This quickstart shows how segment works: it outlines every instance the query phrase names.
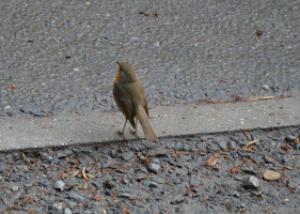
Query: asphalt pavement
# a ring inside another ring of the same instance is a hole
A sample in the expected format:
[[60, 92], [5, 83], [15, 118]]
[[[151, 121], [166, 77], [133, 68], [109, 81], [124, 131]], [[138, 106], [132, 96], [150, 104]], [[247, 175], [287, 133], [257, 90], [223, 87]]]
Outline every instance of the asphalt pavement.
[[96, 109], [109, 111], [115, 108], [111, 93], [113, 76], [117, 66], [116, 61], [128, 61], [135, 66], [145, 86], [150, 106], [187, 103], [212, 99], [223, 100], [233, 100], [241, 97], [271, 95], [288, 95], [299, 92], [300, 86], [300, 24], [299, 17], [300, 1], [260, 1], [256, 0], [238, 1], [175, 0], [171, 1], [122, 1], [118, 0], [104, 1], [66, 1], [62, 0], [42, 1], [27, 0], [25, 1], [0, 1], [0, 115], [5, 117], [26, 114], [41, 116], [51, 113], [75, 111], [86, 112]]

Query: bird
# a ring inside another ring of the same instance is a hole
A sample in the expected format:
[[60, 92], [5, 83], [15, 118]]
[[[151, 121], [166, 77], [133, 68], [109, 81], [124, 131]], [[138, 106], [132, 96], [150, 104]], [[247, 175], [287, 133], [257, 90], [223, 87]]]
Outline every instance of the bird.
[[137, 132], [137, 120], [140, 123], [144, 134], [145, 138], [150, 141], [156, 142], [158, 138], [150, 122], [148, 106], [147, 99], [145, 95], [144, 88], [140, 81], [136, 72], [132, 65], [127, 62], [117, 62], [118, 66], [114, 79], [113, 84], [113, 96], [116, 103], [118, 107], [125, 117], [125, 122], [121, 131], [118, 133], [124, 137], [124, 132], [128, 119], [133, 129], [132, 133], [138, 137]]

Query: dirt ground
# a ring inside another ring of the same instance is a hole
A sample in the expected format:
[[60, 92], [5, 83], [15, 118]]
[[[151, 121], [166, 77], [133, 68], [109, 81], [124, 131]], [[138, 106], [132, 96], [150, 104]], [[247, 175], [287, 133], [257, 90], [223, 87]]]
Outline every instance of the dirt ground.
[[80, 147], [54, 148], [40, 150], [4, 152], [0, 153], [0, 210], [4, 213], [104, 213], [122, 213], [147, 213], [152, 214], [161, 213], [296, 213], [300, 211], [300, 146], [299, 141], [300, 127], [291, 127], [272, 130], [260, 130], [193, 136], [169, 139], [161, 139], [155, 144], [140, 140], [128, 142], [119, 142], [103, 145], [96, 145]]

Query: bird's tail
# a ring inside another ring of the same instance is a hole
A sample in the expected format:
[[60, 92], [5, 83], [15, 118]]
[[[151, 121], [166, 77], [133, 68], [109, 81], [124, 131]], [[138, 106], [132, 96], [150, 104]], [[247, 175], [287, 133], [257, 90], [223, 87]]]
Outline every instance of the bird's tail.
[[146, 139], [150, 141], [157, 141], [157, 135], [155, 133], [154, 129], [153, 129], [148, 116], [145, 111], [143, 107], [143, 106], [139, 105], [137, 111], [137, 117], [140, 123]]

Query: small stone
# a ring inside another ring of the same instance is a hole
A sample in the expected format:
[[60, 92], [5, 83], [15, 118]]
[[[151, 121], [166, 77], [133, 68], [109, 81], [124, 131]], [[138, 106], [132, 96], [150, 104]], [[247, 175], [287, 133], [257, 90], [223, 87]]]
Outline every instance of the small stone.
[[108, 180], [106, 180], [103, 184], [105, 188], [109, 189], [113, 189], [115, 186], [115, 185], [112, 181]]
[[51, 212], [52, 210], [51, 214], [63, 214], [63, 203], [54, 203], [52, 206], [52, 209]]
[[86, 200], [86, 198], [85, 197], [80, 195], [75, 192], [71, 192], [68, 194], [68, 198], [77, 202], [81, 202]]
[[40, 182], [41, 185], [46, 187], [49, 186], [49, 180], [47, 179], [42, 179]]
[[144, 184], [147, 184], [145, 185], [151, 188], [155, 188], [159, 186], [158, 185], [156, 182], [150, 181], [148, 181]]
[[264, 155], [263, 157], [265, 162], [268, 163], [275, 163], [275, 160], [271, 157], [267, 155]]
[[233, 194], [234, 197], [239, 198], [240, 197], [240, 193], [236, 191], [234, 191]]
[[257, 171], [256, 171], [251, 167], [252, 168], [246, 167], [242, 168], [241, 167], [241, 171], [247, 174], [256, 175], [257, 175]]
[[175, 145], [175, 150], [180, 151], [184, 151], [184, 144], [183, 144], [179, 142], [178, 141]]
[[288, 135], [287, 137], [286, 135], [286, 141], [288, 142], [295, 143], [299, 140], [298, 139], [296, 136], [292, 135]]
[[147, 174], [143, 172], [137, 172], [135, 176], [135, 180], [139, 182], [143, 180], [147, 177]]
[[240, 155], [236, 152], [231, 152], [230, 155], [233, 159], [237, 159], [239, 156]]
[[190, 185], [195, 186], [199, 186], [201, 183], [201, 181], [199, 177], [195, 175], [191, 175], [190, 181]]
[[227, 144], [225, 141], [218, 141], [218, 145], [222, 151], [228, 151]]
[[12, 184], [11, 189], [13, 192], [17, 192], [19, 190], [19, 186], [15, 185], [13, 185]]
[[181, 196], [175, 196], [173, 200], [172, 199], [171, 204], [179, 204], [185, 201], [186, 200], [185, 197]]
[[54, 187], [57, 191], [58, 190], [63, 191], [65, 186], [65, 183], [61, 180], [59, 180], [55, 182]]
[[259, 183], [259, 179], [256, 177], [254, 176], [250, 176], [246, 178], [241, 182], [243, 182], [242, 184], [245, 188], [250, 189], [258, 189], [260, 185]]
[[294, 150], [300, 150], [300, 143], [294, 143], [292, 146]]
[[273, 181], [280, 180], [281, 178], [281, 173], [271, 170], [266, 170], [263, 174], [263, 178], [268, 181]]
[[164, 184], [165, 182], [165, 178], [163, 177], [152, 177], [151, 179], [152, 181], [157, 183], [160, 184]]
[[72, 214], [72, 210], [69, 208], [65, 208], [64, 210], [64, 214]]
[[235, 141], [228, 141], [227, 144], [227, 149], [231, 151], [237, 150], [236, 149], [237, 146]]
[[132, 199], [134, 198], [131, 194], [127, 193], [120, 193], [117, 195], [121, 198]]
[[127, 161], [131, 160], [134, 156], [134, 152], [130, 151], [128, 152], [126, 152], [122, 153], [122, 159], [126, 161]]
[[6, 167], [4, 163], [0, 160], [0, 173], [3, 173], [4, 172]]
[[147, 167], [149, 171], [156, 173], [158, 173], [160, 169], [160, 163], [159, 159], [155, 158], [148, 164], [148, 165]]

